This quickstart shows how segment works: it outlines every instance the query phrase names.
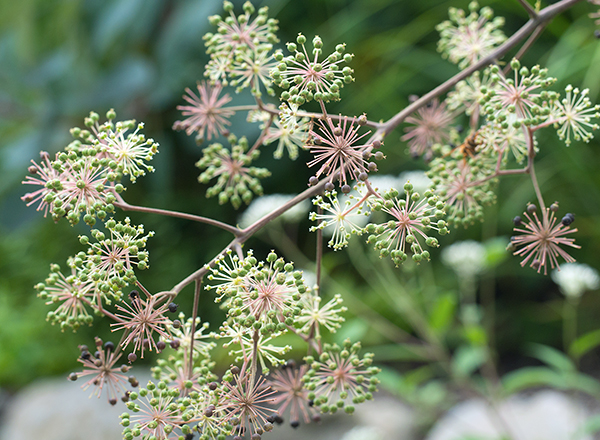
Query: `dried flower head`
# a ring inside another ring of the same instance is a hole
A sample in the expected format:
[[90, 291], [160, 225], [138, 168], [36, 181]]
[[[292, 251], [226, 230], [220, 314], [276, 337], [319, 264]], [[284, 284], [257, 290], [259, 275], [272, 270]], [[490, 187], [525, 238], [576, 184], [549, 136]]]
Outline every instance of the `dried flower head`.
[[402, 136], [401, 140], [408, 142], [410, 153], [414, 156], [420, 156], [435, 143], [441, 143], [449, 139], [449, 127], [455, 116], [446, 109], [446, 102], [439, 103], [436, 98], [433, 101], [417, 110], [415, 114], [406, 118], [405, 122], [414, 125], [405, 128], [406, 134]]
[[252, 440], [260, 440], [262, 434], [272, 430], [273, 426], [267, 419], [277, 413], [271, 406], [274, 400], [273, 396], [275, 392], [269, 385], [264, 377], [255, 378], [245, 363], [241, 369], [236, 367], [236, 373], [232, 372], [222, 381], [222, 400], [216, 410], [224, 413], [224, 422], [234, 426], [234, 432], [241, 437], [248, 433]]
[[[122, 330], [126, 330], [126, 335], [121, 343], [123, 349], [133, 343], [133, 352], [141, 351], [141, 357], [143, 358], [145, 349], [160, 351], [157, 345], [157, 339], [159, 338], [170, 339], [169, 330], [172, 324], [170, 319], [167, 317], [168, 303], [164, 297], [169, 295], [159, 294], [151, 295], [144, 288], [143, 291], [147, 299], [145, 301], [141, 296], [138, 291], [132, 290], [129, 295], [130, 300], [130, 304], [124, 301], [116, 305], [117, 310], [122, 313], [117, 313], [116, 316], [121, 321], [111, 324], [113, 331]], [[158, 337], [155, 339], [155, 332]]]
[[71, 373], [68, 378], [74, 381], [81, 377], [92, 375], [93, 377], [86, 382], [82, 387], [84, 390], [93, 385], [94, 387], [93, 395], [101, 396], [103, 389], [107, 389], [107, 397], [110, 404], [115, 405], [120, 394], [126, 399], [127, 393], [126, 386], [128, 382], [128, 378], [123, 373], [127, 373], [130, 367], [126, 365], [122, 365], [117, 367], [115, 365], [121, 356], [115, 349], [115, 345], [111, 342], [104, 343], [100, 338], [95, 337], [95, 349], [94, 354], [90, 352], [87, 346], [83, 345], [79, 346], [81, 354], [78, 361], [82, 363], [85, 367], [83, 371], [78, 373]]
[[268, 383], [276, 393], [274, 399], [273, 404], [277, 410], [280, 417], [289, 409], [290, 425], [295, 428], [299, 426], [301, 416], [305, 423], [310, 423], [311, 420], [318, 421], [320, 417], [308, 399], [308, 391], [304, 386], [303, 378], [308, 371], [308, 365], [304, 364], [296, 368], [295, 361], [289, 361], [278, 370], [274, 371], [268, 380]]
[[182, 111], [182, 115], [189, 117], [181, 121], [177, 121], [173, 128], [177, 130], [185, 129], [187, 136], [197, 131], [196, 141], [199, 143], [227, 133], [226, 127], [231, 124], [229, 118], [235, 114], [235, 111], [223, 106], [230, 102], [232, 98], [227, 94], [219, 97], [222, 90], [222, 85], [218, 82], [211, 86], [206, 81], [197, 84], [198, 94], [196, 95], [191, 89], [186, 88], [186, 94], [182, 97], [191, 105], [181, 105], [176, 108]]
[[514, 231], [522, 234], [511, 237], [511, 244], [518, 249], [513, 253], [524, 258], [521, 263], [522, 268], [529, 262], [529, 266], [533, 268], [539, 273], [543, 269], [547, 276], [548, 264], [552, 268], [559, 267], [557, 256], [562, 257], [568, 264], [576, 261], [560, 246], [568, 246], [579, 250], [580, 246], [574, 244], [574, 238], [566, 238], [566, 234], [578, 231], [569, 227], [575, 217], [571, 214], [567, 214], [560, 222], [555, 216], [555, 206], [557, 210], [559, 206], [555, 203], [551, 208], [542, 208], [541, 220], [537, 214], [535, 205], [530, 204], [524, 215], [527, 221], [523, 220], [519, 217], [515, 221]]
[[380, 159], [384, 158], [383, 153], [379, 151], [373, 154], [373, 150], [381, 146], [381, 141], [375, 141], [365, 144], [360, 141], [371, 132], [370, 131], [359, 135], [360, 125], [354, 116], [351, 121], [348, 117], [341, 117], [336, 125], [331, 117], [327, 117], [317, 121], [317, 132], [312, 129], [309, 132], [311, 143], [306, 147], [315, 155], [314, 159], [307, 164], [310, 168], [319, 164], [321, 165], [315, 174], [316, 179], [323, 175], [331, 176], [331, 180], [337, 180], [340, 187], [348, 184], [348, 180], [363, 181], [367, 179], [369, 171], [376, 171], [378, 166], [373, 162], [368, 162], [370, 158]]

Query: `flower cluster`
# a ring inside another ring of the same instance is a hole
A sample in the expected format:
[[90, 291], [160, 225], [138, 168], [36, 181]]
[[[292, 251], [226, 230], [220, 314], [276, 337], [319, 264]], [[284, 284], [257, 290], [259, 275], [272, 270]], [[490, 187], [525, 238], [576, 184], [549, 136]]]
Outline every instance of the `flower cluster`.
[[469, 12], [467, 16], [464, 10], [453, 8], [449, 9], [450, 20], [444, 21], [435, 28], [441, 33], [438, 45], [438, 51], [446, 58], [463, 69], [475, 63], [488, 55], [499, 45], [505, 41], [506, 37], [500, 28], [504, 25], [504, 17], [493, 18], [492, 8], [484, 7], [478, 12], [479, 4], [473, 0], [469, 5]]
[[572, 230], [569, 226], [574, 220], [573, 214], [566, 214], [559, 222], [554, 213], [558, 210], [558, 204], [554, 203], [548, 208], [542, 208], [541, 219], [537, 214], [537, 207], [532, 204], [528, 205], [523, 219], [518, 215], [514, 220], [515, 226], [514, 231], [521, 234], [511, 237], [511, 247], [516, 248], [514, 255], [522, 256], [521, 266], [528, 264], [539, 273], [543, 270], [546, 276], [549, 264], [551, 268], [559, 267], [558, 258], [559, 256], [568, 263], [572, 263], [576, 261], [560, 246], [568, 246], [579, 250], [580, 246], [574, 244], [574, 239], [565, 236], [573, 232], [578, 232], [576, 228]]
[[382, 143], [377, 140], [365, 143], [360, 141], [371, 132], [360, 134], [358, 132], [362, 126], [366, 124], [366, 115], [356, 118], [340, 117], [336, 125], [331, 117], [326, 117], [322, 120], [317, 121], [317, 130], [309, 130], [310, 142], [307, 147], [315, 157], [307, 165], [311, 167], [321, 164], [319, 168], [313, 177], [311, 184], [322, 175], [330, 176], [330, 180], [337, 180], [344, 193], [350, 192], [349, 180], [360, 181], [367, 180], [369, 172], [378, 170], [375, 162], [368, 162], [372, 158], [379, 160], [385, 157], [381, 151], [373, 151], [381, 147]]
[[394, 189], [388, 191], [378, 198], [370, 201], [373, 211], [381, 211], [390, 215], [392, 219], [381, 224], [369, 223], [364, 230], [369, 234], [368, 241], [380, 254], [381, 258], [389, 256], [397, 266], [408, 258], [407, 252], [411, 252], [413, 261], [419, 262], [430, 258], [430, 252], [422, 247], [423, 240], [428, 247], [438, 247], [438, 240], [434, 237], [429, 237], [428, 233], [433, 230], [442, 235], [448, 233], [445, 217], [445, 204], [428, 189], [422, 196], [413, 190], [413, 185], [408, 182], [404, 185], [405, 197], [399, 198], [399, 192]]
[[211, 58], [205, 69], [205, 75], [213, 83], [220, 82], [225, 85], [230, 83], [240, 91], [247, 87], [251, 88], [252, 93], [256, 96], [261, 96], [260, 87], [262, 83], [269, 94], [274, 95], [268, 73], [275, 65], [270, 52], [274, 43], [279, 42], [275, 34], [278, 28], [276, 19], [268, 19], [268, 7], [259, 8], [257, 16], [252, 17], [256, 11], [254, 6], [248, 1], [243, 4], [244, 13], [238, 16], [233, 12], [234, 6], [230, 1], [224, 1], [224, 9], [228, 16], [224, 18], [216, 15], [209, 17], [210, 23], [218, 28], [217, 33], [207, 33], [204, 37], [207, 50]]
[[319, 208], [319, 212], [311, 212], [309, 216], [310, 220], [318, 222], [318, 224], [310, 228], [311, 233], [321, 229], [332, 238], [328, 242], [328, 246], [336, 250], [340, 250], [347, 246], [352, 234], [361, 235], [370, 213], [368, 209], [368, 205], [364, 203], [364, 199], [358, 197], [353, 194], [349, 194], [345, 197], [345, 201], [341, 204], [337, 192], [334, 190], [330, 192], [327, 190], [323, 196], [320, 195], [313, 199], [313, 204]]
[[359, 404], [372, 399], [372, 395], [377, 389], [378, 380], [375, 376], [380, 370], [376, 367], [371, 366], [373, 355], [369, 352], [361, 358], [358, 354], [361, 347], [360, 343], [352, 343], [347, 338], [341, 347], [336, 344], [325, 344], [323, 351], [317, 358], [310, 356], [305, 357], [305, 361], [310, 367], [303, 379], [309, 392], [308, 397], [322, 413], [334, 413], [342, 409], [347, 413], [353, 413], [355, 409], [354, 405]]
[[299, 34], [295, 43], [291, 42], [287, 43], [287, 49], [291, 54], [285, 58], [282, 52], [276, 52], [274, 56], [278, 64], [270, 73], [274, 83], [284, 90], [281, 94], [281, 99], [299, 105], [312, 100], [327, 102], [340, 99], [340, 90], [345, 84], [354, 81], [353, 70], [349, 67], [341, 67], [340, 63], [349, 63], [354, 55], [345, 54], [345, 44], [338, 44], [335, 51], [326, 58], [322, 60], [323, 43], [319, 36], [315, 36], [312, 41], [313, 50], [309, 55], [305, 45], [306, 41], [305, 35]]
[[405, 129], [406, 133], [401, 139], [408, 142], [410, 153], [415, 157], [421, 156], [435, 143], [440, 143], [449, 139], [449, 127], [455, 116], [446, 109], [446, 103], [441, 103], [436, 99], [427, 105], [417, 110], [416, 114], [406, 118], [405, 122], [413, 125]]
[[176, 108], [182, 111], [182, 116], [189, 116], [182, 121], [175, 121], [173, 128], [176, 130], [184, 130], [188, 136], [197, 131], [196, 142], [200, 145], [205, 139], [210, 141], [212, 138], [228, 134], [227, 127], [231, 124], [229, 118], [235, 114], [234, 110], [223, 106], [232, 100], [228, 93], [220, 97], [222, 86], [219, 82], [211, 86], [205, 82], [196, 84], [198, 92], [197, 96], [191, 89], [186, 88], [186, 93], [183, 97], [190, 105], [181, 105]]
[[115, 366], [121, 356], [113, 343], [109, 341], [105, 343], [99, 338], [95, 337], [95, 352], [91, 353], [86, 345], [79, 345], [80, 355], [78, 361], [82, 363], [84, 367], [84, 371], [77, 373], [71, 373], [68, 378], [73, 381], [86, 376], [93, 376], [81, 387], [84, 389], [94, 386], [93, 394], [100, 397], [103, 389], [107, 389], [107, 397], [110, 404], [114, 406], [117, 402], [117, 397], [122, 394], [122, 400], [127, 401], [129, 397], [129, 392], [126, 388], [127, 383], [134, 387], [138, 385], [137, 381], [134, 376], [126, 377], [123, 375], [129, 371], [130, 367], [126, 365]]
[[146, 163], [158, 152], [158, 145], [154, 140], [146, 138], [140, 131], [143, 127], [141, 123], [136, 126], [135, 121], [126, 121], [112, 122], [117, 117], [113, 109], [106, 114], [108, 121], [100, 126], [98, 114], [93, 112], [85, 120], [86, 129], [73, 128], [71, 132], [75, 140], [68, 145], [63, 152], [57, 153], [53, 161], [47, 152], [41, 152], [41, 160], [39, 164], [33, 161], [28, 171], [33, 175], [26, 177], [24, 184], [40, 186], [40, 188], [21, 197], [29, 205], [37, 203], [37, 210], [42, 210], [46, 216], [49, 211], [56, 222], [62, 217], [66, 217], [72, 225], [78, 223], [82, 215], [85, 222], [89, 225], [94, 225], [97, 218], [102, 220], [114, 211], [115, 194], [124, 190], [120, 180], [127, 174], [132, 184], [147, 171], [153, 171], [153, 167]]
[[217, 182], [206, 191], [206, 197], [212, 197], [218, 195], [219, 203], [224, 204], [229, 201], [236, 209], [240, 207], [242, 202], [249, 204], [253, 197], [253, 193], [262, 196], [263, 190], [259, 180], [270, 176], [270, 172], [264, 168], [249, 166], [259, 155], [259, 150], [246, 153], [248, 149], [248, 144], [245, 137], [238, 139], [230, 134], [229, 139], [231, 151], [219, 143], [211, 144], [203, 150], [203, 156], [195, 165], [203, 171], [198, 178], [200, 183], [208, 183], [212, 178], [217, 178]]
[[446, 159], [438, 158], [431, 162], [429, 171], [427, 175], [432, 179], [433, 183], [432, 189], [437, 196], [446, 203], [447, 223], [456, 226], [461, 225], [465, 227], [477, 220], [483, 221], [483, 206], [496, 202], [493, 190], [496, 180], [492, 178], [495, 164], [494, 160], [484, 153], [480, 153], [471, 158], [462, 157]]

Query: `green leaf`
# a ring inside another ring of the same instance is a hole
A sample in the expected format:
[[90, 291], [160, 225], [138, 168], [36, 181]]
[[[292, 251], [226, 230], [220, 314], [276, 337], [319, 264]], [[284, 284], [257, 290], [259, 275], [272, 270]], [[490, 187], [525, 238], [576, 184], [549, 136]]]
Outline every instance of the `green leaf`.
[[379, 346], [371, 347], [368, 350], [373, 353], [378, 362], [387, 361], [426, 361], [431, 359], [427, 349], [423, 346], [412, 344], [387, 344]]
[[455, 314], [457, 303], [456, 296], [452, 293], [447, 293], [439, 296], [429, 318], [430, 325], [437, 335], [444, 334], [451, 324]]
[[488, 357], [487, 350], [485, 347], [477, 346], [463, 346], [458, 348], [454, 354], [452, 361], [452, 371], [455, 376], [464, 378], [469, 376], [485, 363]]
[[528, 354], [555, 368], [560, 371], [567, 372], [572, 372], [577, 370], [574, 364], [568, 356], [562, 352], [554, 348], [539, 344], [528, 344]]
[[599, 346], [600, 344], [600, 329], [598, 329], [587, 333], [574, 340], [569, 348], [570, 355], [578, 359], [584, 355], [591, 350]]
[[541, 386], [548, 386], [559, 389], [566, 389], [567, 385], [564, 377], [556, 371], [546, 367], [526, 367], [507, 374], [502, 379], [503, 390], [508, 394], [512, 394], [529, 388]]

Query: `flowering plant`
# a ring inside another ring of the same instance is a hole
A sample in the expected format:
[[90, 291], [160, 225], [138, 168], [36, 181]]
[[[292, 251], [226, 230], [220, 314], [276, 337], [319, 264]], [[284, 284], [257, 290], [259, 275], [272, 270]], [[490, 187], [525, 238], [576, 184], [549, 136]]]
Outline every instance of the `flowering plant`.
[[[184, 118], [172, 127], [193, 136], [201, 148], [198, 183], [209, 186], [205, 194], [238, 210], [264, 194], [263, 182], [272, 172], [258, 163], [276, 140], [275, 159], [308, 157], [306, 164], [313, 174], [306, 182], [308, 188], [241, 227], [198, 215], [134, 205], [125, 200], [126, 187], [154, 170], [149, 161], [161, 150], [157, 142], [143, 135], [144, 124], [129, 120], [116, 121], [116, 111], [109, 109], [104, 120], [92, 111], [82, 127], [70, 130], [74, 140], [55, 156], [43, 151], [39, 162], [33, 161], [24, 182], [31, 190], [22, 199], [57, 222], [85, 223], [91, 230], [78, 238], [84, 250], [67, 259], [67, 272], [53, 263], [49, 277], [35, 287], [40, 297], [55, 309], [48, 313], [48, 321], [75, 330], [105, 317], [119, 336], [118, 344], [95, 338], [95, 354], [81, 344], [79, 360], [86, 369], [68, 376], [72, 380], [94, 375], [84, 386], [100, 396], [103, 387], [112, 405], [120, 398], [129, 410], [122, 414], [123, 438], [188, 439], [260, 438], [288, 416], [292, 426], [320, 420], [320, 413], [355, 412], [355, 406], [373, 398], [380, 382], [376, 356], [363, 352], [360, 341], [327, 342], [327, 337], [344, 326], [344, 296], [336, 293], [327, 302], [323, 282], [324, 234], [330, 234], [328, 246], [338, 252], [362, 239], [397, 267], [407, 264], [427, 265], [444, 237], [485, 218], [484, 206], [495, 203], [498, 180], [509, 175], [529, 175], [536, 200], [514, 218], [515, 234], [507, 247], [540, 274], [576, 260], [567, 252], [580, 247], [572, 237], [575, 214], [558, 215], [559, 202], [547, 205], [535, 170], [539, 131], [552, 126], [566, 146], [591, 140], [600, 115], [600, 106], [592, 104], [588, 90], [567, 85], [563, 96], [553, 88], [556, 81], [544, 67], [522, 65], [520, 59], [531, 44], [528, 40], [512, 60], [502, 57], [528, 35], [535, 36], [552, 19], [577, 1], [563, 0], [542, 9], [519, 0], [531, 20], [509, 40], [502, 30], [504, 20], [472, 1], [467, 12], [452, 7], [449, 20], [439, 25], [439, 52], [462, 70], [437, 88], [418, 98], [384, 122], [371, 121], [359, 108], [356, 115], [334, 114], [331, 109], [354, 83], [353, 55], [342, 42], [328, 55], [321, 37], [308, 38], [302, 33], [285, 45], [288, 55], [278, 47], [277, 20], [270, 18], [268, 8], [245, 3], [239, 12], [229, 0], [224, 2], [224, 14], [208, 18], [216, 30], [204, 36], [209, 59], [196, 92], [187, 87], [180, 109]], [[120, 215], [122, 211], [164, 215], [206, 224], [234, 237], [224, 249], [174, 286], [152, 293], [138, 279], [140, 271], [151, 269], [147, 246], [154, 233]], [[259, 231], [310, 198], [315, 208], [309, 215], [317, 241], [314, 280], [275, 250], [263, 255], [242, 246]], [[466, 344], [455, 351], [457, 359], [466, 349], [475, 360], [469, 368], [452, 372], [456, 377], [494, 368], [474, 291], [475, 280], [486, 268], [480, 260], [474, 270], [462, 270], [450, 251], [443, 257], [459, 276], [466, 297], [460, 316]], [[409, 154], [426, 159], [431, 186], [419, 189], [411, 179], [385, 187], [377, 181], [378, 164], [385, 162], [390, 133], [404, 122]], [[429, 329], [415, 313], [407, 320], [424, 343], [423, 357], [433, 362], [450, 357], [433, 325]], [[122, 376], [149, 352], [163, 353], [153, 370], [154, 379], [141, 389], [135, 377]], [[199, 302], [203, 291], [214, 292], [214, 300], [225, 313], [224, 321], [209, 323], [200, 318]], [[255, 140], [236, 136], [235, 113], [248, 113], [248, 122], [260, 122], [261, 133]], [[218, 344], [228, 349], [230, 367], [220, 375], [211, 353]], [[194, 285], [192, 312], [177, 314], [180, 298]], [[250, 105], [232, 105], [229, 87], [239, 94], [247, 89], [253, 101]], [[305, 356], [291, 357], [295, 345], [305, 347]], [[468, 121], [468, 132], [458, 127], [460, 119]]]

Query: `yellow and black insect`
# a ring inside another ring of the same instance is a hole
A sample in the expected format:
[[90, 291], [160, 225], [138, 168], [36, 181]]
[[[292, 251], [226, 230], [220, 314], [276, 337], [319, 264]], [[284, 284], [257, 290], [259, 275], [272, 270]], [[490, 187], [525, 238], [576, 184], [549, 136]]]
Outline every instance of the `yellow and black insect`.
[[477, 138], [479, 134], [479, 130], [473, 132], [465, 138], [464, 142], [460, 145], [454, 148], [443, 156], [444, 157], [448, 156], [456, 151], [460, 151], [460, 152], [465, 159], [468, 157], [472, 158], [478, 153], [477, 149], [481, 142]]

